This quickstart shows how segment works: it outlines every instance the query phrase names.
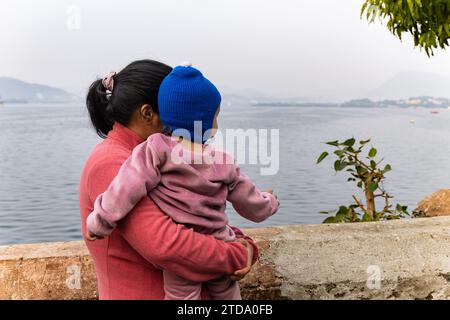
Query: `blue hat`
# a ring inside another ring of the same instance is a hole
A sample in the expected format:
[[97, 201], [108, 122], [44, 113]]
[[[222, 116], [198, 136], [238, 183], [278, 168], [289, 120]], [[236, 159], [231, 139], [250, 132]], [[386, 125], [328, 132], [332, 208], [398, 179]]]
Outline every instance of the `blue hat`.
[[[164, 126], [173, 131], [177, 130], [176, 135], [184, 137], [199, 143], [204, 143], [209, 137], [203, 136], [206, 131], [212, 128], [215, 115], [221, 101], [221, 96], [217, 88], [196, 69], [191, 66], [177, 66], [172, 71], [162, 82], [158, 94], [158, 106], [161, 120]], [[197, 127], [195, 128], [195, 121]]]

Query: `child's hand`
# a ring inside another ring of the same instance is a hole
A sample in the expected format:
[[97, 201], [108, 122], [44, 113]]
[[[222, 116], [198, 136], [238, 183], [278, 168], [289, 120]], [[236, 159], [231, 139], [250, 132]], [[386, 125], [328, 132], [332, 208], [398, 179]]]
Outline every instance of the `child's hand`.
[[266, 192], [271, 194], [274, 195], [274, 196], [277, 200], [278, 198], [276, 194], [274, 194], [274, 190], [272, 189], [268, 189]]
[[94, 241], [98, 239], [103, 239], [103, 237], [98, 236], [92, 233], [88, 230], [85, 235], [85, 238], [89, 241]]
[[277, 208], [278, 206], [279, 208], [280, 202], [276, 194], [275, 195], [273, 189], [270, 189], [265, 192], [269, 193], [274, 196], [274, 197], [278, 202]]

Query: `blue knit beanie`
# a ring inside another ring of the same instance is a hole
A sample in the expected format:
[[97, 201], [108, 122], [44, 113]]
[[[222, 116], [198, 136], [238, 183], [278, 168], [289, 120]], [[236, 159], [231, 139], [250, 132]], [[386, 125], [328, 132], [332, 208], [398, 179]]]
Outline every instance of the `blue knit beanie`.
[[177, 66], [172, 71], [162, 82], [158, 94], [158, 105], [160, 117], [164, 127], [173, 131], [176, 130], [175, 134], [198, 143], [204, 143], [209, 137], [204, 137], [204, 134], [207, 130], [212, 129], [214, 118], [221, 101], [221, 96], [217, 88], [196, 69], [191, 66]]

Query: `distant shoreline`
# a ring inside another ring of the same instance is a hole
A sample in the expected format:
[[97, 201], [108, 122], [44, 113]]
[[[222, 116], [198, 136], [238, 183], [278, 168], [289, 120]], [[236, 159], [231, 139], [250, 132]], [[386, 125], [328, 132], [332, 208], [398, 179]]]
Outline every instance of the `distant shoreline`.
[[351, 100], [341, 103], [300, 102], [294, 101], [253, 101], [251, 105], [259, 107], [275, 106], [278, 107], [327, 107], [334, 108], [338, 107], [343, 108], [387, 108], [391, 107], [406, 108], [415, 108], [419, 107], [431, 109], [450, 109], [450, 99], [444, 98], [438, 98], [427, 96], [420, 97], [414, 97], [406, 99], [374, 101], [369, 99], [361, 99]]

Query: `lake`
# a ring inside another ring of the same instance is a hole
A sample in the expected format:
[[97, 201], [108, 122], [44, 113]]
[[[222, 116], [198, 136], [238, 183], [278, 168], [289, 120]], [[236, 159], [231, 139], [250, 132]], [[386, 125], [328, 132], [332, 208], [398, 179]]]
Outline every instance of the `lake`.
[[[318, 156], [325, 149], [331, 150], [322, 142], [353, 137], [360, 139], [371, 138], [380, 155], [393, 166], [393, 171], [387, 174], [386, 190], [395, 196], [394, 200], [413, 208], [422, 198], [439, 189], [450, 187], [450, 110], [440, 109], [439, 114], [431, 114], [429, 110], [419, 108], [397, 109], [385, 109], [302, 107], [256, 107], [243, 104], [222, 108], [219, 126], [223, 128], [272, 128], [280, 130], [280, 171], [274, 176], [261, 176], [259, 165], [242, 165], [243, 171], [252, 178], [261, 189], [274, 188], [282, 204], [278, 213], [266, 222], [257, 224], [246, 221], [233, 212], [230, 205], [227, 209], [231, 223], [240, 227], [252, 227], [291, 224], [320, 223], [324, 218], [318, 211], [335, 209], [342, 204], [349, 204], [353, 193], [358, 191], [355, 185], [347, 182], [345, 173], [334, 174], [331, 158], [318, 165], [314, 164]], [[0, 244], [40, 242], [81, 239], [77, 192], [80, 174], [86, 159], [93, 147], [101, 141], [96, 135], [90, 125], [84, 106], [16, 106], [0, 106]]]

